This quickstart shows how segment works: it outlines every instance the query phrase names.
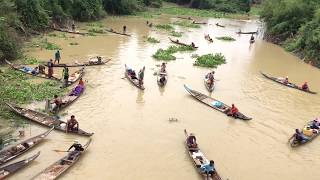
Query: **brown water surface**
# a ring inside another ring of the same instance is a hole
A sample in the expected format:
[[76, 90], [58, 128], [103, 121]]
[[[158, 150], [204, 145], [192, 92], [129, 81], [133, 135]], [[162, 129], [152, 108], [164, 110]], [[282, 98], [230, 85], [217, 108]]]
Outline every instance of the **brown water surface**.
[[[302, 147], [293, 149], [286, 143], [296, 128], [302, 128], [306, 122], [319, 115], [320, 95], [312, 95], [282, 86], [262, 77], [260, 70], [276, 76], [288, 76], [291, 81], [300, 84], [307, 80], [312, 90], [320, 92], [320, 71], [302, 62], [279, 47], [263, 41], [260, 36], [254, 45], [249, 45], [250, 36], [234, 34], [240, 28], [244, 31], [254, 31], [261, 25], [255, 21], [243, 21], [223, 19], [208, 19], [209, 24], [220, 23], [228, 27], [220, 28], [213, 25], [202, 25], [200, 29], [191, 29], [176, 27], [179, 31], [185, 32], [181, 40], [190, 44], [192, 40], [200, 49], [191, 53], [176, 53], [177, 60], [168, 62], [167, 67], [169, 78], [167, 85], [162, 89], [157, 86], [156, 78], [153, 74], [157, 69], [156, 65], [162, 63], [150, 57], [159, 48], [165, 48], [171, 45], [166, 32], [148, 28], [143, 18], [124, 17], [104, 19], [103, 23], [107, 26], [120, 31], [125, 23], [132, 37], [109, 34], [93, 37], [89, 36], [64, 39], [51, 37], [47, 40], [57, 43], [64, 49], [61, 51], [63, 63], [85, 60], [92, 56], [99, 55], [112, 58], [111, 62], [104, 66], [86, 68], [87, 89], [79, 100], [66, 110], [67, 117], [74, 114], [80, 123], [81, 128], [94, 133], [93, 140], [88, 150], [76, 165], [61, 178], [64, 179], [84, 179], [137, 180], [145, 179], [164, 180], [174, 180], [181, 179], [188, 180], [201, 179], [194, 167], [184, 147], [184, 129], [196, 134], [199, 145], [207, 157], [215, 160], [217, 169], [224, 179], [237, 180], [318, 180], [320, 175], [320, 138]], [[227, 63], [216, 68], [216, 87], [212, 96], [228, 104], [235, 103], [243, 113], [254, 119], [247, 122], [230, 118], [194, 100], [183, 88], [183, 84], [188, 84], [191, 88], [208, 94], [203, 84], [203, 77], [211, 69], [195, 67], [191, 54], [220, 53], [226, 55]], [[76, 138], [85, 143], [86, 139], [53, 131], [46, 141], [31, 152], [41, 151], [40, 157], [27, 168], [14, 175], [11, 179], [20, 180], [29, 179], [65, 154], [54, 152], [53, 149], [65, 150]], [[146, 66], [145, 81], [145, 92], [141, 91], [122, 78], [125, 64], [136, 69]], [[235, 38], [236, 42], [224, 42], [215, 39], [211, 45], [203, 37], [206, 32], [213, 37], [228, 35]], [[54, 51], [36, 50], [28, 54], [45, 60], [53, 57]], [[151, 36], [161, 40], [160, 44], [149, 44], [142, 36]], [[47, 130], [34, 124], [31, 128], [32, 135]], [[166, 23], [176, 19], [167, 17], [154, 20], [154, 23]], [[69, 42], [78, 42], [79, 46], [70, 46]], [[178, 122], [170, 122], [168, 118], [177, 118]]]

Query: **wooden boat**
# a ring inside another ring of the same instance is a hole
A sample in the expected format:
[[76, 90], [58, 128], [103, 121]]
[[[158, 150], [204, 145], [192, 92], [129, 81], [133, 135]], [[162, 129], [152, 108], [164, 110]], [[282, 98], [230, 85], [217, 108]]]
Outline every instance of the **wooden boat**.
[[194, 21], [192, 23], [194, 24], [205, 25], [209, 23], [203, 22], [196, 22]]
[[208, 35], [209, 36], [205, 35], [204, 37], [208, 42], [213, 43], [213, 39]]
[[52, 180], [56, 179], [61, 175], [64, 173], [77, 162], [82, 155], [87, 149], [91, 142], [91, 137], [85, 145], [83, 145], [84, 150], [82, 151], [72, 151], [68, 153], [69, 154], [54, 163], [45, 169], [37, 175], [31, 179], [36, 180]]
[[15, 65], [10, 62], [6, 60], [5, 61], [6, 63], [14, 69], [18, 71], [22, 72], [29, 75], [41, 78], [53, 80], [60, 81], [62, 80], [56, 77], [53, 77], [49, 78], [47, 74], [41, 74], [33, 75], [31, 72], [33, 68], [32, 68], [25, 66], [19, 65]]
[[[77, 85], [76, 87], [72, 89], [69, 94], [62, 97], [61, 98], [63, 105], [62, 103], [61, 107], [56, 110], [52, 110], [54, 109], [50, 107], [52, 103], [53, 104], [54, 103], [54, 99], [50, 100], [48, 100], [47, 105], [48, 108], [51, 113], [57, 113], [70, 105], [80, 97], [83, 93], [85, 89], [85, 87], [83, 86]], [[74, 92], [76, 88], [80, 89], [81, 90], [79, 94], [75, 94]]]
[[14, 112], [29, 120], [42, 125], [45, 126], [50, 127], [54, 126], [54, 129], [61, 131], [65, 133], [70, 133], [85, 136], [91, 136], [95, 133], [88, 133], [80, 129], [76, 131], [70, 131], [66, 132], [66, 122], [56, 119], [48, 115], [43, 113], [37, 112], [36, 111], [24, 108], [22, 108], [12, 104], [6, 103]]
[[[80, 63], [74, 62], [76, 63], [68, 64], [54, 64], [53, 67], [74, 67], [89, 66], [93, 66], [104, 65], [112, 59], [104, 59], [106, 60], [102, 60], [100, 63], [98, 60], [91, 60], [86, 62]], [[47, 66], [47, 64], [43, 64], [46, 66]]]
[[176, 17], [180, 19], [192, 20], [192, 21], [194, 20], [190, 17]]
[[[317, 137], [320, 133], [319, 129], [312, 131], [314, 132], [312, 136], [308, 136], [304, 135], [303, 136], [305, 140], [301, 141], [302, 142], [297, 141], [294, 137], [294, 134], [289, 140], [290, 144], [292, 147], [296, 147], [302, 145], [311, 141]], [[310, 127], [312, 125], [313, 121], [310, 121], [304, 128]], [[320, 126], [318, 126], [319, 127], [320, 129]], [[302, 130], [301, 131], [302, 133]]]
[[43, 133], [28, 139], [16, 144], [7, 147], [0, 151], [0, 165], [2, 165], [14, 159], [28, 151], [43, 141], [50, 133], [53, 129], [54, 128], [52, 128], [47, 131]]
[[298, 89], [298, 90], [306, 92], [312, 94], [316, 94], [318, 93], [308, 90], [304, 90], [300, 87], [294, 84], [289, 82], [290, 83], [284, 84], [282, 80], [279, 79], [268, 75], [262, 72], [260, 72], [263, 76], [271, 80], [283, 85], [291, 88]]
[[132, 36], [130, 34], [117, 32], [111, 29], [106, 29], [106, 31], [112, 33], [120, 35], [128, 36]]
[[[172, 40], [174, 39], [169, 38], [169, 40], [173, 43], [184, 46], [188, 46], [192, 47], [191, 44], [181, 43], [183, 42]], [[194, 47], [192, 48], [196, 49], [199, 47]]]
[[68, 29], [60, 28], [52, 28], [53, 30], [67, 33], [76, 34], [81, 35], [85, 35], [89, 33], [85, 33], [77, 31], [73, 31]]
[[[160, 87], [164, 87], [166, 84], [168, 79], [167, 72], [160, 72], [160, 70], [157, 74], [157, 82]], [[165, 78], [164, 82], [160, 82], [160, 80], [163, 76]]]
[[197, 170], [203, 178], [205, 180], [222, 180], [222, 179], [216, 169], [215, 167], [215, 172], [213, 177], [202, 172], [201, 169], [202, 166], [210, 163], [208, 159], [204, 156], [203, 152], [201, 151], [199, 147], [195, 148], [189, 148], [187, 144], [187, 139], [189, 136], [189, 135], [185, 129], [184, 132], [186, 137], [185, 146], [191, 159], [192, 159], [195, 166]]
[[38, 153], [30, 157], [12, 164], [5, 166], [1, 168], [0, 169], [0, 180], [4, 179], [13, 174], [19, 170], [25, 167], [35, 160], [40, 154], [40, 152], [38, 152]]
[[[184, 84], [185, 89], [196, 99], [201, 102], [209, 106], [214, 109], [223, 113], [227, 115], [228, 110], [231, 108], [231, 107], [218, 100], [201, 93], [196, 91], [189, 88], [185, 85]], [[245, 120], [250, 120], [253, 118], [248, 117], [243, 114], [239, 112], [238, 111], [237, 117], [233, 117], [233, 118]]]
[[145, 89], [143, 85], [140, 86], [139, 81], [138, 79], [132, 79], [130, 75], [129, 77], [128, 70], [130, 69], [126, 66], [128, 65], [125, 65], [125, 77], [134, 85], [140, 89], [143, 90]]
[[84, 69], [85, 69], [83, 66], [82, 68], [73, 73], [69, 76], [68, 82], [66, 86], [64, 84], [64, 87], [67, 87], [73, 84], [79, 80], [81, 78], [82, 78], [85, 72]]
[[208, 85], [208, 80], [210, 79], [207, 78], [207, 74], [204, 78], [204, 84], [206, 88], [209, 92], [213, 92], [214, 88], [214, 84], [210, 87], [209, 83]]
[[240, 34], [258, 34], [258, 31], [246, 32], [242, 32], [240, 31], [235, 33]]
[[219, 27], [225, 28], [227, 26], [221, 25], [218, 23], [214, 24]]

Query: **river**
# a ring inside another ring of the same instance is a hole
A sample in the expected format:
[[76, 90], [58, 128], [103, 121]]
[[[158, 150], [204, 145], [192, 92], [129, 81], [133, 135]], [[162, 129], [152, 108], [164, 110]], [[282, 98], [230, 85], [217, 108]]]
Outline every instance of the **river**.
[[[99, 55], [113, 58], [106, 66], [87, 67], [84, 79], [88, 81], [86, 90], [82, 97], [65, 111], [65, 119], [74, 114], [80, 123], [80, 128], [94, 133], [93, 140], [88, 150], [74, 167], [67, 172], [61, 179], [73, 179], [82, 180], [89, 179], [134, 180], [148, 179], [159, 180], [175, 180], [179, 179], [190, 180], [201, 179], [188, 155], [184, 145], [185, 136], [183, 130], [195, 133], [200, 147], [208, 158], [215, 161], [216, 167], [223, 179], [236, 180], [318, 180], [320, 175], [320, 152], [320, 139], [298, 148], [293, 149], [288, 144], [288, 139], [294, 132], [294, 128], [302, 128], [306, 122], [319, 115], [320, 95], [312, 95], [282, 86], [263, 77], [259, 71], [266, 72], [275, 76], [288, 76], [291, 81], [300, 84], [307, 80], [312, 90], [320, 92], [319, 70], [299, 60], [276, 45], [263, 41], [261, 35], [253, 45], [249, 45], [250, 35], [236, 35], [235, 31], [254, 31], [261, 26], [259, 22], [224, 19], [208, 19], [209, 24], [220, 23], [228, 27], [220, 28], [213, 25], [201, 25], [201, 29], [194, 29], [177, 27], [177, 30], [185, 32], [181, 40], [189, 43], [193, 40], [200, 49], [191, 53], [176, 53], [177, 60], [168, 62], [167, 67], [169, 78], [167, 85], [162, 89], [157, 86], [156, 78], [153, 74], [157, 69], [156, 65], [162, 63], [150, 57], [159, 48], [165, 48], [171, 45], [166, 32], [148, 28], [145, 19], [134, 17], [115, 17], [103, 20], [104, 25], [120, 31], [124, 23], [132, 37], [109, 34], [94, 37], [90, 36], [77, 36], [67, 39], [48, 37], [49, 41], [57, 43], [64, 49], [61, 51], [63, 63], [85, 60], [89, 57]], [[220, 53], [225, 55], [227, 63], [216, 68], [216, 87], [212, 96], [228, 104], [235, 103], [241, 112], [254, 119], [250, 121], [235, 120], [196, 101], [184, 90], [183, 83], [194, 89], [208, 94], [203, 84], [203, 77], [210, 69], [193, 66], [192, 54]], [[52, 132], [46, 141], [26, 155], [41, 151], [40, 158], [10, 178], [17, 180], [29, 179], [66, 154], [53, 151], [54, 149], [65, 150], [77, 139], [81, 142], [86, 142], [86, 138], [56, 132]], [[124, 64], [137, 69], [146, 66], [144, 93], [131, 85], [124, 77]], [[235, 42], [225, 42], [215, 39], [211, 45], [202, 37], [208, 32], [213, 37], [228, 35], [235, 38]], [[54, 51], [34, 50], [27, 54], [42, 59], [53, 58]], [[33, 124], [27, 131], [28, 136], [43, 132], [46, 128]], [[172, 22], [177, 20], [166, 16], [150, 20], [155, 24]], [[161, 40], [160, 44], [149, 44], [142, 36], [151, 36]], [[78, 42], [79, 46], [70, 46], [69, 42]], [[177, 118], [177, 122], [168, 121], [171, 118]]]

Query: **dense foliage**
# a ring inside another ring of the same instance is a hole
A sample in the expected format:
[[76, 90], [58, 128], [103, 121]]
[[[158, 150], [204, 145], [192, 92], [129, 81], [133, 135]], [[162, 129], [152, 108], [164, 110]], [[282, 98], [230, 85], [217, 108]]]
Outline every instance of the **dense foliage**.
[[309, 61], [310, 60], [314, 63], [319, 66], [320, 64], [320, 57], [318, 56], [320, 48], [320, 5], [318, 0], [268, 0], [263, 3], [263, 8], [261, 12], [261, 16], [264, 20], [266, 22], [267, 30], [266, 38], [269, 40], [283, 45], [287, 50], [296, 52], [298, 54], [302, 57], [306, 57]]

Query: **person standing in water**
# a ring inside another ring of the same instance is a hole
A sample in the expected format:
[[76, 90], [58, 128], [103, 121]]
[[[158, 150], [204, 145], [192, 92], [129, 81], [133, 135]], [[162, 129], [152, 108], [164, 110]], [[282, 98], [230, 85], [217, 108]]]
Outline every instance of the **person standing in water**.
[[48, 68], [48, 77], [51, 78], [53, 74], [53, 61], [51, 58], [47, 64]]
[[76, 27], [73, 21], [72, 26], [72, 31], [75, 32], [76, 28]]
[[58, 49], [55, 54], [55, 58], [54, 65], [57, 61], [59, 65], [60, 62], [61, 56], [60, 53], [60, 52]]
[[69, 78], [69, 70], [67, 66], [64, 66], [63, 72], [64, 86], [67, 87]]
[[126, 34], [126, 26], [124, 24], [123, 29], [123, 34]]
[[139, 74], [139, 84], [141, 88], [143, 86], [143, 82], [144, 76], [145, 67], [142, 67], [144, 68], [140, 70], [138, 76]]

